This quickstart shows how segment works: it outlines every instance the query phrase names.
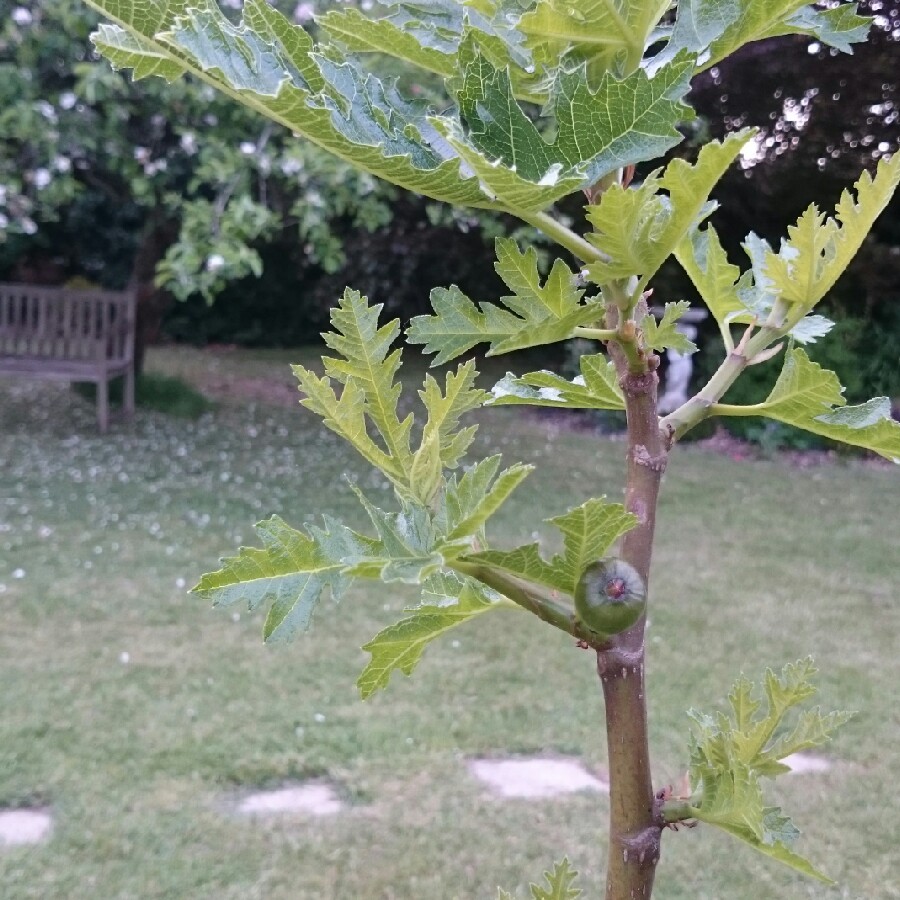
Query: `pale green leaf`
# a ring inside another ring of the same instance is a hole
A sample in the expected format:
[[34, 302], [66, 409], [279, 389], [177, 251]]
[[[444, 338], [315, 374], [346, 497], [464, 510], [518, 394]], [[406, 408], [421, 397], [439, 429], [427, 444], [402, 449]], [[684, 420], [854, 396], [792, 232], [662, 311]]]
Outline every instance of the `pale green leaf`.
[[737, 729], [744, 732], [749, 729], [754, 715], [760, 706], [760, 702], [752, 697], [753, 684], [743, 674], [734, 685], [728, 697], [732, 708]]
[[497, 344], [521, 330], [521, 320], [506, 309], [490, 303], [475, 304], [455, 284], [447, 288], [438, 287], [431, 290], [430, 299], [435, 315], [413, 317], [407, 335], [408, 342], [415, 344], [425, 344], [424, 352], [437, 354], [432, 362], [435, 367], [455, 358], [481, 343]]
[[570, 867], [569, 859], [565, 858], [561, 862], [555, 863], [553, 870], [544, 872], [545, 884], [539, 885], [532, 883], [530, 887], [533, 900], [575, 900], [582, 896], [582, 891], [575, 886], [575, 881], [578, 873]]
[[738, 268], [730, 263], [714, 228], [710, 226], [703, 230], [697, 230], [683, 237], [673, 252], [713, 316], [722, 328], [733, 322], [750, 322], [754, 316], [741, 300], [737, 288], [741, 274]]
[[459, 430], [459, 420], [464, 414], [481, 406], [487, 395], [485, 391], [475, 388], [476, 371], [473, 362], [469, 361], [459, 367], [458, 371], [446, 373], [443, 393], [438, 383], [430, 374], [426, 374], [424, 389], [418, 392], [428, 414], [424, 429], [422, 443], [433, 438], [439, 448], [441, 467], [455, 469], [474, 438], [476, 425]]
[[[401, 389], [394, 379], [400, 363], [400, 350], [389, 351], [400, 331], [396, 320], [378, 328], [379, 305], [369, 307], [365, 298], [347, 288], [338, 306], [332, 310], [331, 317], [335, 331], [324, 336], [330, 348], [342, 354], [344, 358], [324, 358], [326, 376], [321, 378], [301, 365], [292, 367], [306, 396], [302, 404], [319, 415], [327, 426], [350, 442], [367, 460], [381, 470], [399, 487], [408, 489], [413, 457], [409, 445], [413, 418], [411, 413], [401, 421], [397, 413], [397, 403]], [[368, 434], [367, 421], [372, 424], [381, 440], [381, 446]], [[344, 386], [340, 398], [336, 396], [332, 386], [332, 379]]]
[[857, 15], [857, 3], [841, 3], [830, 8], [821, 9], [811, 5], [806, 6], [788, 19], [787, 24], [791, 33], [806, 34], [819, 40], [823, 43], [849, 54], [853, 53], [853, 43], [866, 42], [872, 19]]
[[322, 528], [308, 526], [308, 534], [293, 529], [276, 516], [256, 525], [256, 530], [263, 544], [262, 548], [241, 548], [237, 556], [221, 560], [222, 569], [205, 575], [191, 591], [219, 606], [242, 602], [252, 609], [271, 604], [263, 632], [266, 639], [288, 639], [297, 632], [307, 630], [324, 588], [329, 587], [335, 599], [339, 599], [350, 581], [345, 573], [346, 559], [370, 554], [376, 543], [327, 517]]
[[760, 778], [772, 778], [790, 770], [780, 760], [793, 752], [818, 746], [828, 740], [835, 728], [847, 721], [849, 714], [840, 712], [823, 715], [816, 709], [802, 712], [793, 728], [785, 727], [785, 715], [815, 694], [816, 689], [810, 680], [816, 670], [810, 658], [784, 667], [779, 675], [767, 669], [765, 676], [765, 704], [754, 695], [754, 685], [742, 675], [729, 694], [732, 717], [721, 714], [711, 716], [693, 711], [689, 714], [694, 723], [691, 757], [690, 778], [693, 792], [690, 800], [691, 816], [722, 828], [765, 854], [805, 874], [830, 883], [828, 878], [790, 848], [800, 833], [778, 807], [764, 806]]
[[761, 403], [746, 407], [719, 404], [714, 407], [716, 415], [758, 415], [773, 419], [836, 441], [870, 450], [895, 462], [900, 462], [900, 424], [891, 417], [890, 401], [886, 398], [876, 398], [858, 406], [846, 406], [841, 387], [836, 375], [811, 361], [802, 349], [796, 348], [788, 353], [780, 375], [767, 399]]
[[532, 470], [532, 466], [517, 464], [505, 470], [498, 475], [500, 456], [496, 455], [480, 461], [467, 470], [458, 481], [455, 474], [448, 478], [435, 515], [435, 525], [446, 538], [451, 541], [480, 532], [484, 525]]
[[602, 193], [599, 203], [588, 207], [587, 216], [596, 231], [587, 237], [603, 254], [604, 259], [587, 267], [591, 280], [600, 285], [632, 276], [639, 277], [637, 290], [641, 291], [679, 244], [716, 206], [708, 200], [711, 191], [754, 132], [750, 128], [730, 134], [723, 142], [711, 142], [702, 148], [694, 165], [680, 159], [672, 160], [661, 176], [653, 173], [637, 188], [625, 188], [616, 183]]
[[602, 354], [581, 355], [579, 362], [582, 374], [571, 381], [549, 371], [534, 372], [518, 377], [509, 373], [493, 387], [488, 405], [506, 405], [519, 404], [579, 409], [604, 409], [619, 410], [624, 409], [624, 399], [618, 384], [618, 378], [613, 362]]
[[834, 218], [827, 217], [813, 205], [804, 212], [795, 225], [789, 228], [789, 239], [783, 243], [779, 254], [769, 251], [766, 255], [765, 274], [782, 300], [798, 305], [802, 313], [809, 312], [829, 291], [852, 260], [875, 221], [890, 200], [900, 181], [900, 154], [894, 154], [891, 158], [880, 162], [874, 178], [865, 172], [855, 184], [856, 197], [849, 191], [844, 190], [837, 205]]
[[677, 327], [678, 320], [690, 309], [690, 303], [686, 301], [680, 301], [673, 303], [666, 303], [664, 309], [663, 316], [658, 323], [651, 311], [639, 323], [643, 333], [646, 346], [655, 350], [671, 349], [684, 354], [691, 354], [697, 351], [696, 345], [684, 334]]
[[362, 554], [343, 557], [347, 575], [376, 579], [386, 582], [396, 581], [414, 584], [420, 584], [443, 565], [444, 559], [440, 552], [441, 542], [428, 508], [418, 503], [401, 501], [401, 512], [387, 512], [374, 506], [356, 486], [352, 485], [354, 491], [366, 511], [376, 530], [378, 541], [370, 543]]
[[358, 678], [357, 684], [361, 697], [365, 699], [378, 690], [386, 687], [392, 672], [397, 671], [409, 676], [418, 663], [427, 645], [448, 631], [495, 607], [505, 605], [499, 595], [482, 585], [467, 578], [451, 573], [441, 573], [427, 586], [422, 605], [410, 610], [414, 614], [384, 629], [362, 648], [371, 654], [371, 659]]
[[[545, 882], [541, 885], [531, 883], [530, 890], [532, 900], [576, 900], [584, 893], [574, 885], [578, 872], [572, 869], [567, 858], [563, 858], [561, 862], [555, 863], [552, 870], [544, 872]], [[498, 900], [513, 900], [513, 895], [502, 889], [498, 889]]]
[[560, 58], [571, 49], [580, 58], [587, 60], [590, 72], [598, 74], [640, 60], [649, 36], [669, 5], [668, 0], [546, 0], [537, 4], [520, 20], [519, 27], [528, 37], [529, 45], [539, 49], [544, 56]]
[[500, 298], [503, 306], [485, 303], [477, 305], [454, 286], [448, 289], [439, 288], [432, 291], [431, 300], [435, 315], [413, 317], [407, 335], [409, 343], [425, 344], [425, 352], [438, 354], [432, 364], [440, 364], [465, 352], [480, 343], [490, 343], [489, 355], [569, 339], [577, 326], [597, 319], [602, 313], [602, 304], [598, 302], [580, 303], [583, 291], [575, 287], [575, 275], [562, 260], [556, 260], [545, 282], [541, 284], [536, 251], [531, 247], [522, 253], [512, 239], [501, 238], [496, 241], [497, 258], [496, 270], [514, 294]]
[[638, 523], [636, 517], [619, 504], [609, 503], [604, 498], [594, 498], [564, 514], [547, 520], [563, 533], [563, 551], [548, 561], [543, 558], [538, 543], [527, 544], [511, 550], [488, 550], [468, 555], [466, 559], [500, 569], [531, 582], [544, 585], [572, 596], [581, 577], [589, 566], [604, 556], [615, 541]]

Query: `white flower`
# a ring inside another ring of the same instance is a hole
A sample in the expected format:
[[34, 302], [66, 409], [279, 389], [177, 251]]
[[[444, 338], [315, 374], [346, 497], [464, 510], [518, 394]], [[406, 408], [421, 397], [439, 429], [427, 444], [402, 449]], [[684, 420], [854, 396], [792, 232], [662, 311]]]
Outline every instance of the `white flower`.
[[225, 260], [223, 256], [219, 254], [213, 254], [208, 257], [205, 264], [205, 267], [208, 272], [215, 272], [223, 268], [225, 264]]
[[191, 132], [186, 132], [181, 135], [180, 142], [180, 146], [184, 152], [192, 155], [196, 152], [197, 148], [196, 136]]
[[256, 146], [254, 142], [244, 141], [239, 146], [240, 152], [245, 155], [253, 155], [256, 151]]
[[30, 235], [35, 233], [38, 229], [36, 224], [30, 217], [23, 217], [20, 223], [23, 232]]
[[50, 171], [45, 168], [40, 168], [33, 171], [31, 179], [36, 188], [40, 190], [48, 186], [51, 181]]
[[62, 156], [57, 156], [54, 160], [53, 166], [59, 173], [68, 173], [72, 167], [72, 162], [68, 157]]
[[18, 7], [12, 11], [12, 20], [18, 25], [23, 27], [32, 23], [32, 15], [30, 11], [23, 7]]
[[68, 110], [74, 107], [77, 101], [76, 95], [73, 92], [69, 91], [60, 95], [59, 100], [59, 104], [62, 109]]
[[8, 225], [9, 220], [7, 216], [1, 213], [0, 214], [0, 229], [5, 229]]
[[293, 14], [294, 20], [299, 23], [307, 22], [313, 18], [315, 10], [313, 4], [309, 2], [301, 2], [296, 7]]
[[36, 102], [35, 107], [40, 113], [43, 116], [48, 120], [52, 122], [57, 122], [57, 114], [55, 108], [48, 102], [44, 100]]

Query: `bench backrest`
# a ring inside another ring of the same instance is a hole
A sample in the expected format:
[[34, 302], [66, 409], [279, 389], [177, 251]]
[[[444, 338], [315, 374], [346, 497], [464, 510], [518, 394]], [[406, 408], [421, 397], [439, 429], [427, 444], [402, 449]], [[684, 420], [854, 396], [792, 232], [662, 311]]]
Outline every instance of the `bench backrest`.
[[0, 284], [0, 357], [25, 357], [38, 359], [131, 361], [134, 347], [135, 293], [87, 289], [52, 288], [23, 284]]

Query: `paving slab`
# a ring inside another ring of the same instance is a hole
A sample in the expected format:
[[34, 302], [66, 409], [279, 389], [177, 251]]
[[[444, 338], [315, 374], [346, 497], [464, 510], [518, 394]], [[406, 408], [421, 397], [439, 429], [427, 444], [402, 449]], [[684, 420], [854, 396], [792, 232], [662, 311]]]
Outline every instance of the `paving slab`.
[[52, 830], [53, 820], [49, 810], [44, 808], [34, 808], [32, 809], [12, 809], [0, 810], [0, 846], [14, 846], [38, 844], [48, 839]]
[[547, 798], [584, 791], [608, 794], [609, 788], [607, 783], [590, 772], [577, 760], [554, 757], [523, 757], [511, 759], [477, 759], [469, 761], [469, 769], [474, 776], [488, 786], [492, 793], [502, 797]]
[[342, 810], [344, 806], [332, 785], [317, 783], [288, 786], [272, 790], [254, 792], [240, 799], [237, 804], [237, 812], [253, 816], [264, 816], [295, 813], [303, 813], [316, 816], [332, 815]]

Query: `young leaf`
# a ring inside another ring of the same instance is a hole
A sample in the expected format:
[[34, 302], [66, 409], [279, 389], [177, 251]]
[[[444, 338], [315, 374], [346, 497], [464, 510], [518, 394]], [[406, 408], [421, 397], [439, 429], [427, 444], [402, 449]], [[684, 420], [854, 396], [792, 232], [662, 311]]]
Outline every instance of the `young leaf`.
[[[784, 242], [778, 255], [769, 250], [766, 255], [765, 274], [782, 299], [798, 306], [801, 315], [811, 310], [829, 291], [852, 260], [875, 221], [890, 200], [900, 181], [900, 154], [894, 154], [890, 159], [880, 161], [874, 178], [866, 171], [855, 184], [856, 198], [848, 191], [843, 192], [836, 208], [834, 218], [828, 218], [812, 204], [789, 230], [789, 240]], [[798, 318], [798, 314], [789, 314], [792, 320]]]
[[489, 356], [523, 348], [568, 339], [576, 327], [600, 317], [603, 305], [598, 302], [580, 303], [583, 291], [575, 287], [575, 275], [562, 260], [556, 260], [545, 282], [541, 284], [536, 251], [531, 247], [522, 253], [512, 239], [500, 238], [496, 242], [497, 261], [495, 269], [514, 294], [500, 298], [504, 307], [485, 303], [478, 306], [455, 287], [432, 290], [431, 299], [435, 315], [413, 317], [406, 337], [410, 343], [425, 344], [425, 352], [438, 354], [431, 365], [437, 365], [456, 357], [482, 342], [490, 344]]
[[601, 409], [622, 410], [625, 406], [614, 365], [604, 354], [581, 355], [579, 362], [582, 374], [571, 382], [550, 371], [536, 372], [517, 377], [510, 372], [491, 389], [491, 398], [486, 405], [507, 405], [520, 404], [579, 409]]
[[761, 777], [774, 777], [790, 769], [779, 761], [798, 749], [818, 746], [828, 740], [835, 728], [847, 721], [849, 713], [834, 713], [824, 716], [816, 709], [803, 712], [793, 730], [785, 730], [784, 720], [787, 713], [814, 695], [816, 690], [810, 680], [816, 671], [810, 658], [784, 667], [780, 676], [768, 669], [765, 675], [765, 705], [754, 694], [754, 685], [742, 675], [728, 695], [734, 718], [721, 714], [711, 716], [693, 711], [689, 713], [694, 723], [690, 775], [693, 791], [690, 801], [690, 813], [694, 818], [722, 828], [765, 854], [805, 874], [829, 883], [830, 879], [790, 848], [800, 833], [778, 807], [765, 807], [760, 781]]
[[417, 584], [441, 567], [444, 561], [440, 553], [441, 543], [428, 508], [418, 503], [401, 500], [401, 512], [386, 512], [374, 506], [356, 486], [351, 486], [376, 529], [379, 541], [370, 543], [365, 554], [345, 557], [346, 573], [352, 576], [378, 579], [384, 582], [396, 581]]
[[[306, 396], [301, 403], [322, 417], [325, 425], [346, 439], [361, 455], [385, 474], [404, 497], [423, 503], [430, 503], [439, 488], [444, 468], [455, 468], [474, 437], [476, 426], [460, 428], [461, 415], [481, 405], [487, 394], [473, 386], [477, 374], [471, 361], [446, 374], [444, 389], [429, 375], [420, 394], [427, 413], [419, 448], [414, 452], [410, 448], [413, 414], [400, 419], [397, 406], [402, 387], [394, 380], [400, 365], [401, 351], [390, 349], [400, 332], [397, 319], [379, 327], [380, 305], [370, 306], [359, 293], [348, 289], [330, 317], [335, 330], [323, 336], [327, 345], [341, 356], [323, 358], [326, 376], [322, 377], [300, 365], [292, 367]], [[344, 386], [339, 396], [334, 392], [333, 381]]]
[[588, 218], [596, 231], [587, 238], [604, 254], [604, 261], [589, 264], [588, 270], [591, 280], [601, 285], [634, 275], [640, 279], [636, 290], [641, 291], [686, 235], [716, 208], [708, 199], [711, 191], [753, 133], [750, 128], [730, 134], [723, 142], [711, 142], [702, 148], [694, 166], [678, 158], [672, 161], [661, 176], [651, 175], [638, 188], [624, 188], [616, 183], [602, 193], [599, 204], [587, 207]]
[[474, 438], [478, 426], [470, 426], [460, 430], [459, 421], [464, 414], [481, 406], [488, 394], [474, 386], [477, 374], [473, 361], [468, 361], [455, 372], [447, 372], [443, 394], [438, 383], [430, 374], [426, 375], [424, 389], [418, 392], [428, 414], [423, 433], [422, 445], [431, 438], [439, 449], [439, 457], [442, 468], [455, 469]]
[[477, 534], [523, 480], [533, 470], [532, 466], [516, 464], [497, 475], [501, 456], [496, 455], [480, 461], [467, 470], [459, 480], [453, 474], [448, 478], [435, 515], [435, 525], [443, 536], [450, 541]]
[[835, 374], [812, 362], [802, 349], [796, 348], [788, 353], [780, 375], [767, 399], [761, 403], [750, 406], [715, 405], [714, 412], [719, 415], [759, 415], [785, 423], [836, 441], [870, 450], [900, 464], [900, 423], [892, 419], [889, 399], [876, 398], [858, 406], [846, 406], [841, 387]]
[[563, 552], [554, 556], [549, 562], [542, 558], [538, 543], [527, 544], [511, 550], [488, 550], [466, 556], [465, 560], [484, 564], [503, 570], [532, 583], [544, 585], [572, 596], [585, 570], [604, 555], [617, 539], [636, 525], [638, 519], [619, 504], [609, 503], [601, 498], [594, 498], [562, 515], [547, 519], [563, 533]]
[[[400, 364], [400, 350], [388, 351], [399, 334], [399, 323], [395, 320], [379, 328], [378, 321], [381, 305], [369, 306], [365, 297], [347, 288], [338, 306], [332, 310], [331, 318], [335, 331], [325, 335], [326, 344], [344, 358], [324, 358], [326, 376], [321, 378], [301, 365], [292, 367], [306, 397], [301, 403], [322, 417], [327, 426], [350, 442], [367, 460], [380, 469], [398, 486], [407, 489], [413, 459], [409, 444], [413, 418], [411, 413], [401, 421], [396, 413], [401, 386], [393, 381]], [[367, 420], [372, 423], [384, 445], [380, 446], [368, 435], [365, 424]], [[332, 379], [345, 386], [338, 400], [331, 385]]]
[[690, 307], [690, 303], [686, 301], [679, 301], [675, 303], [666, 303], [662, 319], [658, 323], [651, 311], [640, 322], [646, 346], [659, 351], [669, 348], [684, 354], [690, 354], [697, 351], [696, 345], [676, 327], [679, 319]]
[[[530, 888], [532, 900], [576, 900], [584, 893], [573, 885], [578, 873], [570, 868], [569, 859], [565, 858], [560, 862], [554, 864], [553, 870], [544, 873], [546, 887], [531, 883]], [[498, 889], [498, 900], [513, 900], [513, 896], [502, 889]]]
[[532, 900], [576, 900], [582, 895], [582, 891], [573, 885], [578, 873], [570, 867], [568, 859], [564, 858], [561, 862], [555, 863], [553, 870], [544, 873], [546, 888], [542, 885], [531, 884]]
[[633, 65], [641, 59], [649, 35], [670, 4], [665, 0], [553, 0], [536, 4], [520, 21], [519, 27], [528, 37], [530, 46], [540, 50], [543, 56], [561, 58], [568, 50], [574, 50], [578, 57], [588, 60], [589, 71], [599, 74], [618, 67], [627, 60]]
[[675, 249], [674, 254], [721, 328], [726, 328], [732, 322], [749, 323], [754, 315], [742, 302], [737, 287], [741, 274], [740, 269], [730, 263], [714, 228], [710, 225], [704, 230], [697, 230], [683, 237]]
[[358, 678], [357, 685], [362, 699], [366, 699], [376, 691], [386, 687], [393, 671], [398, 670], [408, 676], [418, 663], [428, 644], [450, 630], [489, 610], [510, 604], [484, 585], [454, 573], [438, 573], [426, 585], [422, 604], [409, 610], [414, 614], [384, 629], [362, 648], [371, 654], [371, 659]]
[[376, 543], [326, 516], [323, 529], [309, 525], [307, 535], [294, 529], [276, 516], [256, 525], [263, 548], [241, 548], [237, 556], [221, 560], [222, 569], [203, 576], [192, 592], [221, 606], [243, 601], [252, 610], [262, 605], [272, 604], [264, 629], [265, 640], [290, 639], [298, 630], [307, 631], [324, 588], [329, 587], [335, 600], [340, 598], [349, 583], [344, 560], [349, 557], [369, 555]]

